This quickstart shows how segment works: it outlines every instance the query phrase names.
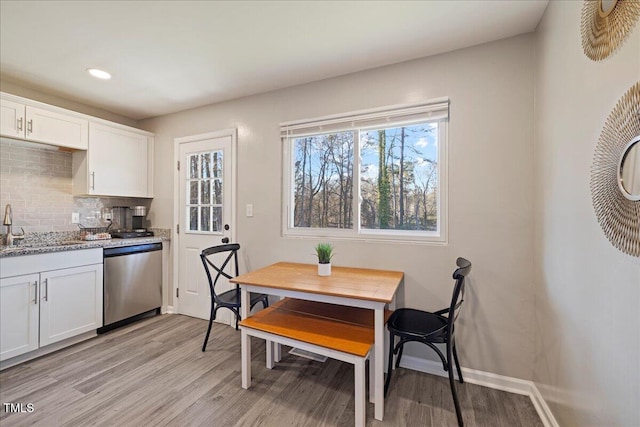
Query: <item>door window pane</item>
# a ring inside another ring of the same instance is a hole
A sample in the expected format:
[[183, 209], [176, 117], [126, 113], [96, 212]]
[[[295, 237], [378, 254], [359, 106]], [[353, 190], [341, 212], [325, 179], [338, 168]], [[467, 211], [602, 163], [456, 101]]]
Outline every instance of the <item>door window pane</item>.
[[186, 209], [188, 218], [189, 231], [200, 232], [218, 233], [222, 231], [223, 220], [222, 216], [223, 194], [222, 163], [222, 151], [216, 151], [191, 154], [188, 158], [187, 185], [186, 189], [188, 196]]
[[189, 156], [189, 178], [198, 178], [199, 174], [198, 163], [198, 156], [196, 155], [193, 155]]
[[218, 179], [214, 179], [216, 180], [213, 180], [213, 199], [214, 197], [213, 203], [216, 204], [221, 205], [223, 202], [223, 198], [222, 180]]
[[211, 231], [211, 207], [201, 207], [201, 226], [200, 231]]
[[213, 152], [212, 155], [212, 162], [213, 174], [212, 176], [216, 178], [222, 178], [223, 164], [223, 154], [222, 150], [217, 152]]
[[211, 176], [211, 154], [209, 153], [205, 153], [201, 155], [202, 173], [202, 178], [210, 178]]
[[193, 231], [197, 231], [198, 229], [198, 211], [197, 207], [190, 207], [188, 213], [189, 211], [189, 230]]
[[198, 181], [192, 181], [190, 182], [189, 183], [189, 203], [192, 204], [197, 204], [198, 202]]
[[209, 180], [202, 180], [201, 183], [201, 202], [199, 202], [203, 205], [212, 203], [211, 202], [211, 181]]
[[213, 217], [212, 220], [212, 231], [221, 232], [222, 230], [222, 207], [213, 207], [212, 210]]

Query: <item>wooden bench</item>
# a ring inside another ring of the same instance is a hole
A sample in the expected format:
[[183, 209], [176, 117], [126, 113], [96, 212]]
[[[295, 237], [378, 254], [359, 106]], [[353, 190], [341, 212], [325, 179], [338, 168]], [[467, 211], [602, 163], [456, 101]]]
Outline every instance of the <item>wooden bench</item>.
[[[243, 320], [239, 324], [249, 335], [267, 340], [267, 368], [272, 369], [275, 361], [280, 361], [279, 344], [290, 346], [353, 364], [355, 381], [355, 426], [364, 426], [366, 406], [365, 391], [366, 386], [365, 375], [365, 361], [373, 356], [371, 350], [374, 343], [374, 315], [373, 310], [288, 298], [286, 298], [270, 306]], [[392, 312], [385, 311], [385, 323]], [[372, 368], [370, 370], [370, 384], [373, 384]]]

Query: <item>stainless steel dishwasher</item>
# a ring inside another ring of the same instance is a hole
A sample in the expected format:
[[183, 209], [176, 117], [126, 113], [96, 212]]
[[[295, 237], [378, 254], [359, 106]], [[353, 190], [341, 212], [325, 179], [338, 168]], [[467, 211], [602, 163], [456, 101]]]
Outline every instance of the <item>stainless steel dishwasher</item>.
[[104, 332], [138, 319], [142, 315], [154, 311], [159, 315], [162, 302], [162, 242], [104, 249], [104, 326], [97, 332]]

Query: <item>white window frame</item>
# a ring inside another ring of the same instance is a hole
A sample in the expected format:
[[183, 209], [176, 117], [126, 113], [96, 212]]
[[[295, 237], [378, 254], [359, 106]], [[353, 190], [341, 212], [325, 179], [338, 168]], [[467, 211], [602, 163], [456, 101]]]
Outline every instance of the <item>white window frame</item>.
[[[448, 109], [449, 101], [447, 97], [416, 104], [404, 104], [312, 119], [299, 120], [280, 124], [281, 130], [283, 161], [282, 203], [282, 236], [294, 238], [324, 238], [369, 241], [444, 245], [448, 243]], [[362, 229], [361, 224], [360, 201], [360, 138], [359, 131], [426, 122], [438, 122], [438, 211], [437, 231], [374, 229]], [[293, 227], [294, 187], [293, 173], [295, 160], [293, 154], [293, 140], [306, 135], [315, 135], [350, 130], [355, 132], [354, 138], [353, 227], [348, 229]], [[434, 115], [430, 110], [437, 111]]]

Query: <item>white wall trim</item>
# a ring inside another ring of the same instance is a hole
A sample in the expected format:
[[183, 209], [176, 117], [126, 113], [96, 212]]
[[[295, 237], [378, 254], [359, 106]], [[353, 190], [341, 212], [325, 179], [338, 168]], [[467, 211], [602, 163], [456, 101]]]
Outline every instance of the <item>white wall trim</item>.
[[[542, 396], [534, 382], [463, 367], [461, 367], [463, 374], [464, 381], [469, 383], [512, 393], [529, 396], [542, 422], [545, 427], [560, 427], [546, 402]], [[443, 370], [442, 364], [438, 361], [434, 361], [405, 355], [402, 356], [401, 367], [443, 377], [448, 377], [447, 372]]]
[[531, 384], [531, 393], [529, 396], [531, 399], [533, 404], [545, 427], [559, 427], [559, 424], [555, 418], [551, 410], [542, 396], [539, 390], [533, 381]]

